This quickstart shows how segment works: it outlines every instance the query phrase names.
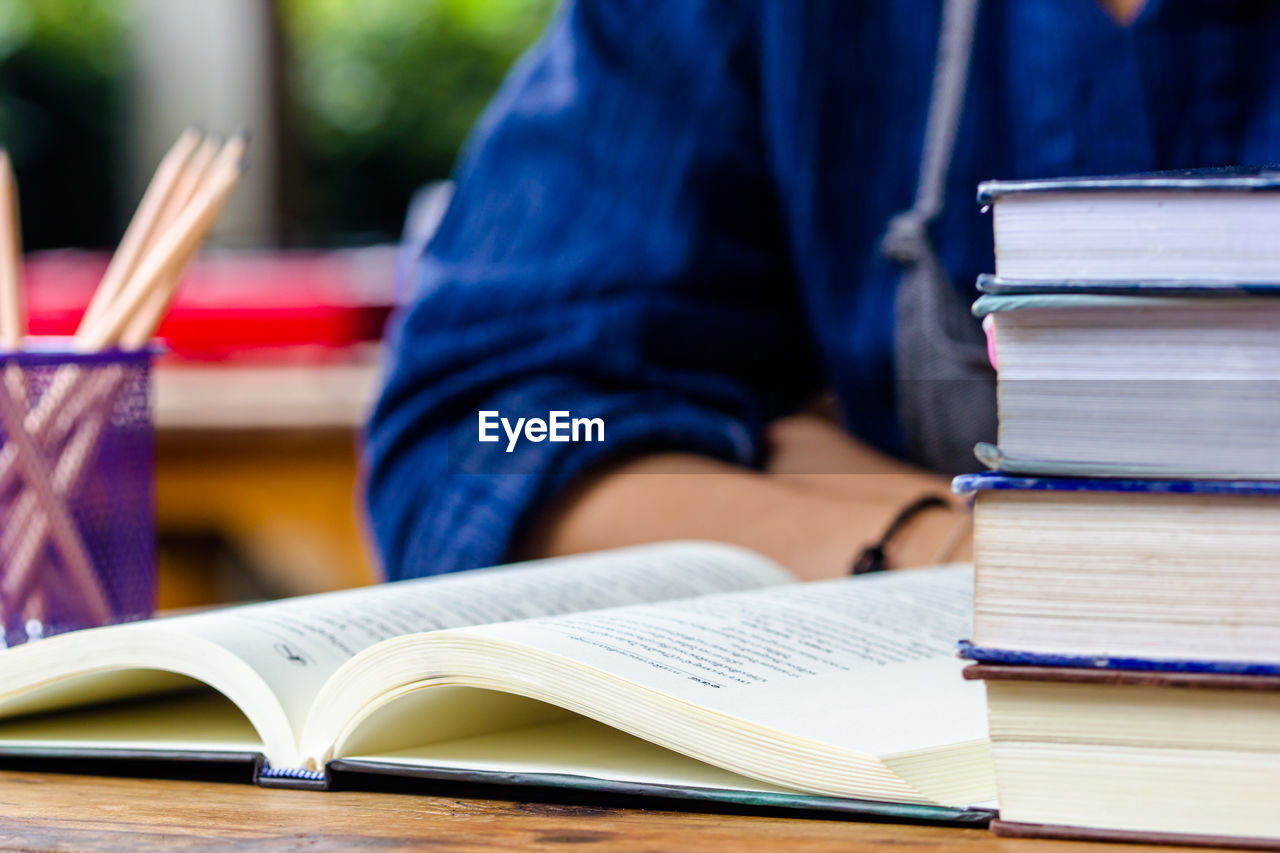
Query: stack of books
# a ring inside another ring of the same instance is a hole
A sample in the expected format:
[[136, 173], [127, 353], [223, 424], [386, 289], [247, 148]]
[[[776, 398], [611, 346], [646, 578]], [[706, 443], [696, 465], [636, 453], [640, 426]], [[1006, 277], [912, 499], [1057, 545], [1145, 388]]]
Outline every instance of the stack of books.
[[961, 654], [977, 662], [965, 676], [985, 681], [1000, 808], [999, 834], [1280, 848], [1280, 645], [1280, 238], [1280, 171], [1228, 169], [1097, 179], [987, 183], [979, 188], [980, 201], [994, 208], [997, 275], [983, 278], [976, 313], [983, 316], [998, 367], [999, 445], [979, 445], [978, 456], [993, 471], [957, 478], [956, 491], [975, 494], [975, 606], [973, 635]]

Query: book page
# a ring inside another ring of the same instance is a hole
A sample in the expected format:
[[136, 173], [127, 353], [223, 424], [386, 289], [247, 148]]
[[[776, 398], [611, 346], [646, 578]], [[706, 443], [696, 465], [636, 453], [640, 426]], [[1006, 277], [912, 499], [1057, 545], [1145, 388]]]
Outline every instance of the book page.
[[786, 583], [792, 579], [777, 565], [744, 549], [719, 544], [690, 542], [659, 544], [382, 585], [266, 603], [162, 620], [164, 627], [206, 638], [233, 652], [258, 672], [277, 694], [292, 725], [297, 732], [316, 693], [327, 677], [355, 654], [379, 641], [406, 634], [559, 614], [632, 603], [650, 602]]
[[788, 793], [789, 789], [753, 780], [676, 753], [593, 720], [577, 715], [566, 715], [549, 722], [389, 752], [345, 756], [343, 760], [446, 768], [513, 775], [573, 776], [666, 786]]
[[867, 753], [884, 755], [985, 738], [985, 705], [980, 685], [962, 680], [954, 643], [969, 634], [973, 571], [966, 566], [937, 569], [901, 571], [765, 590], [559, 616], [467, 630], [554, 653], [703, 707], [786, 732]]
[[77, 708], [35, 717], [0, 720], [0, 752], [6, 747], [37, 748], [45, 746], [55, 750], [83, 750], [90, 754], [95, 750], [156, 750], [174, 752], [224, 751], [254, 753], [262, 750], [261, 739], [244, 715], [230, 700], [213, 691], [205, 690], [138, 698], [90, 708]]

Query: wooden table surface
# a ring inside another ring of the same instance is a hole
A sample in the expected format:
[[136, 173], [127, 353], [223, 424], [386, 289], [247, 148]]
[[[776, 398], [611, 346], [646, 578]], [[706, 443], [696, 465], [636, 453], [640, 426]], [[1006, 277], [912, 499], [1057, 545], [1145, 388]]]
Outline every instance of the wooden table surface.
[[728, 816], [434, 797], [404, 794], [273, 790], [238, 784], [96, 777], [8, 771], [0, 773], [0, 850], [175, 850], [212, 848], [322, 851], [362, 849], [503, 850], [680, 850], [893, 851], [897, 853], [1135, 853], [1168, 848], [999, 839], [982, 830], [758, 817]]

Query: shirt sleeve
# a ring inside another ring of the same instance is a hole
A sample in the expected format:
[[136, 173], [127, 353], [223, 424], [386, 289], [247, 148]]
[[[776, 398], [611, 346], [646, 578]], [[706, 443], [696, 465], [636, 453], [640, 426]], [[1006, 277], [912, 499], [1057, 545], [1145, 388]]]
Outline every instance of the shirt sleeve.
[[[502, 563], [520, 532], [575, 475], [604, 460], [659, 450], [689, 451], [750, 465], [758, 461], [760, 426], [815, 392], [819, 374], [793, 282], [759, 123], [753, 16], [746, 4], [724, 0], [577, 0], [562, 7], [539, 44], [519, 62], [474, 131], [456, 172], [457, 190], [446, 217], [417, 268], [407, 304], [391, 325], [386, 385], [366, 433], [368, 519], [389, 578], [402, 578]], [[521, 441], [511, 452], [500, 427], [498, 442], [478, 441], [482, 410], [514, 420], [558, 411], [603, 421], [604, 441]]]

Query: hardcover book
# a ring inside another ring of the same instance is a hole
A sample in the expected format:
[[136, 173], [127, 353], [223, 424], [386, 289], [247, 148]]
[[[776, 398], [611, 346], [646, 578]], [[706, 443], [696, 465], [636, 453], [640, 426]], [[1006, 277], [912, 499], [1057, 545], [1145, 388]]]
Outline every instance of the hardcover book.
[[1235, 663], [1234, 672], [1273, 672], [1280, 663], [1280, 483], [1263, 481], [1187, 481], [1025, 477], [993, 472], [959, 477], [952, 484], [957, 493], [974, 495], [974, 543], [975, 585], [972, 645], [975, 658], [1005, 662], [1073, 663], [1124, 659], [1130, 667], [1138, 661], [1171, 662], [1176, 669], [1191, 661]]
[[0, 753], [36, 766], [62, 759], [156, 759], [197, 772], [204, 762], [249, 762], [261, 784], [324, 787], [339, 776], [346, 787], [379, 777], [408, 776], [459, 784], [496, 783], [591, 792], [642, 805], [646, 798], [738, 808], [747, 805], [899, 819], [986, 823], [993, 789], [981, 688], [961, 680], [952, 640], [967, 633], [971, 572], [965, 566], [801, 585], [764, 557], [725, 545], [679, 542], [313, 596], [71, 633], [0, 651]]
[[992, 828], [999, 835], [1221, 846], [1254, 849], [1280, 849], [1280, 814], [1274, 807], [1274, 792], [1280, 788], [1280, 677], [979, 665], [965, 669], [965, 678], [985, 681], [1001, 812]]
[[1273, 238], [1280, 223], [1280, 172], [1271, 166], [1162, 172], [1121, 176], [989, 182], [979, 185], [978, 201], [992, 207], [997, 275], [1004, 280], [1031, 282], [1122, 282], [1167, 280], [1226, 283], [1274, 282], [1280, 265], [1280, 244]]
[[1258, 282], [1171, 280], [1164, 279], [1124, 280], [1048, 280], [1044, 281], [1011, 279], [988, 274], [980, 274], [975, 285], [980, 293], [994, 295], [1017, 295], [1073, 293], [1107, 295], [1152, 296], [1174, 296], [1181, 297], [1196, 296], [1229, 297], [1235, 295], [1280, 295], [1280, 276], [1274, 281]]
[[992, 335], [998, 368], [998, 446], [980, 445], [977, 453], [981, 462], [1004, 471], [1052, 476], [1254, 479], [1280, 479], [1280, 336], [1280, 296], [1173, 296], [1167, 287], [1161, 297], [1064, 293], [983, 295], [973, 307]]

